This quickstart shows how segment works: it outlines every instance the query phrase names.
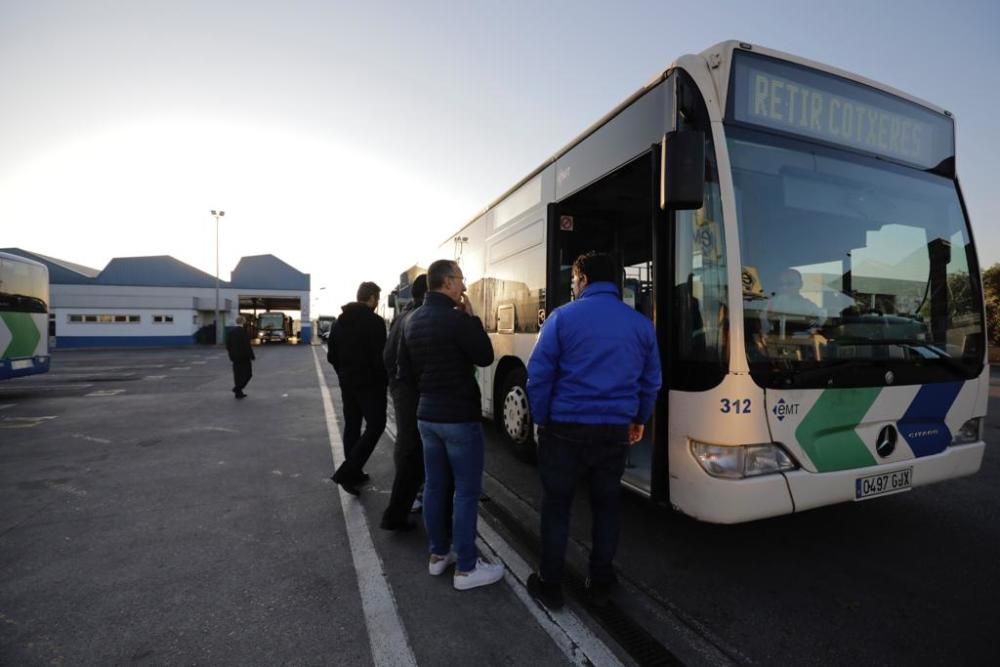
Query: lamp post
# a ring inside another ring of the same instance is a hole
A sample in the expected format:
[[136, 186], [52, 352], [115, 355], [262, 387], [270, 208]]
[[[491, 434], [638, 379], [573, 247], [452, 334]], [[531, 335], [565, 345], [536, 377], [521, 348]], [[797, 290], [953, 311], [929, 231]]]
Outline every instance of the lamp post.
[[216, 345], [221, 345], [222, 341], [222, 333], [219, 286], [219, 218], [225, 215], [224, 210], [211, 210], [210, 214], [215, 217], [216, 225], [216, 282], [215, 317]]

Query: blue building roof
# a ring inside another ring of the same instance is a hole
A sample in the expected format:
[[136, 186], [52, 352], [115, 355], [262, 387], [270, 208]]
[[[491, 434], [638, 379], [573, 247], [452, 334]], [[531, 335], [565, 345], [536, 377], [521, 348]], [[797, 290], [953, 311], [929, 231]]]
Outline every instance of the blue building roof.
[[[216, 287], [216, 277], [168, 256], [152, 256], [148, 257], [113, 258], [96, 279], [95, 284], [106, 285], [172, 287]], [[229, 284], [220, 280], [219, 285], [226, 288]]]
[[[132, 257], [112, 259], [102, 271], [15, 248], [8, 248], [1, 251], [39, 261], [49, 268], [50, 284], [81, 284], [126, 286], [215, 288], [216, 277], [169, 256]], [[241, 258], [231, 277], [231, 281], [220, 280], [219, 287], [266, 290], [309, 291], [311, 278], [271, 254]]]
[[297, 291], [308, 291], [310, 287], [310, 276], [301, 272], [274, 256], [269, 254], [242, 258], [232, 273], [230, 285], [235, 288], [254, 289], [271, 289]]

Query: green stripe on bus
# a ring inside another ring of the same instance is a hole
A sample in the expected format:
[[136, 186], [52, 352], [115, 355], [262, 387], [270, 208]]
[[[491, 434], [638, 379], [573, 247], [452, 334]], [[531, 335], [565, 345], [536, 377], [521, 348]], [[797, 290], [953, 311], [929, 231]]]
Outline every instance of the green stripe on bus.
[[33, 356], [41, 336], [31, 314], [27, 313], [6, 312], [0, 313], [0, 317], [6, 325], [12, 335], [12, 339], [6, 350], [2, 351], [2, 357], [9, 358], [29, 357]]
[[854, 431], [882, 390], [878, 387], [868, 388], [826, 390], [796, 429], [796, 438], [819, 472], [826, 472], [873, 466], [877, 461]]

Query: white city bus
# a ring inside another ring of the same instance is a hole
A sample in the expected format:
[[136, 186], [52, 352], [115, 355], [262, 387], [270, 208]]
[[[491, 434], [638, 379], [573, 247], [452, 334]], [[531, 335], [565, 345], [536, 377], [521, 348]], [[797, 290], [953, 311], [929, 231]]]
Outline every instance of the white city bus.
[[625, 485], [705, 522], [735, 523], [885, 495], [976, 472], [980, 468], [988, 391], [982, 290], [975, 248], [955, 170], [955, 131], [951, 113], [900, 92], [837, 69], [753, 45], [727, 41], [696, 55], [683, 56], [502, 196], [420, 262], [446, 257], [460, 260], [476, 312], [482, 316], [496, 351], [496, 363], [480, 373], [484, 415], [493, 416], [516, 447], [529, 452], [535, 445], [525, 389], [526, 364], [547, 313], [570, 300], [570, 269], [575, 256], [590, 250], [612, 252], [623, 268], [620, 286], [624, 300], [653, 320], [664, 360], [664, 387], [645, 439], [631, 449]]
[[0, 380], [47, 372], [50, 364], [48, 349], [49, 318], [48, 314], [49, 292], [49, 279], [47, 266], [41, 263], [8, 253], [0, 253]]

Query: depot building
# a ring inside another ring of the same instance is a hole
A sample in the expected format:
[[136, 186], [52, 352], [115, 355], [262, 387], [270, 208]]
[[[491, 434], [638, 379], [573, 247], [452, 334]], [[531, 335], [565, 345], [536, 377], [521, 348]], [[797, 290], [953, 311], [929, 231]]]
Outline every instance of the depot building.
[[241, 258], [228, 281], [219, 280], [217, 304], [215, 277], [169, 256], [115, 258], [100, 270], [16, 248], [1, 250], [39, 262], [48, 267], [50, 284], [49, 321], [50, 344], [60, 348], [186, 345], [215, 342], [216, 309], [220, 310], [222, 326], [232, 326], [239, 314], [254, 316], [267, 312], [282, 312], [288, 315], [301, 315], [301, 325], [296, 327], [297, 340], [308, 343], [312, 336], [309, 311], [311, 278], [271, 254]]

